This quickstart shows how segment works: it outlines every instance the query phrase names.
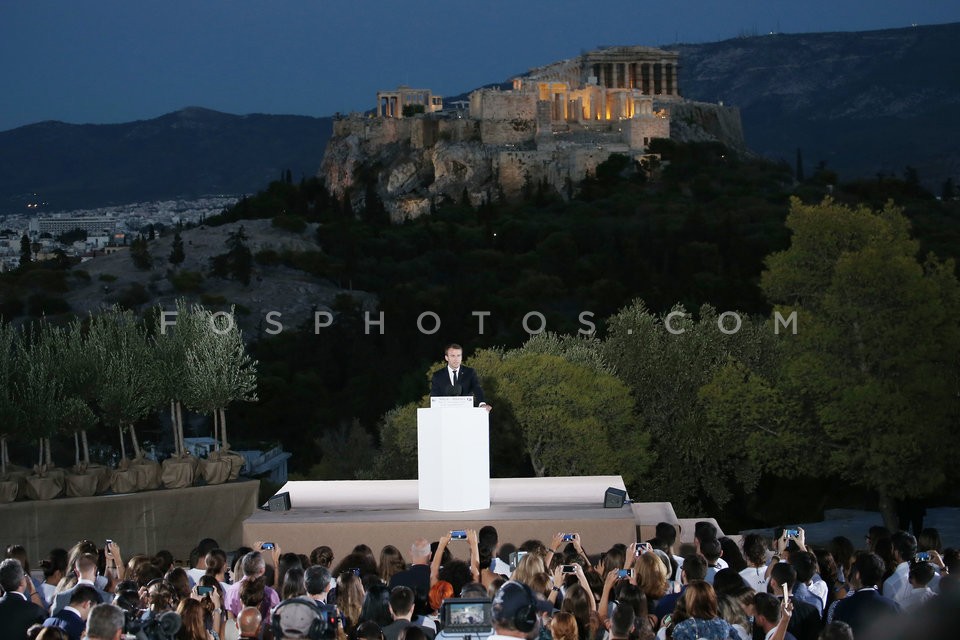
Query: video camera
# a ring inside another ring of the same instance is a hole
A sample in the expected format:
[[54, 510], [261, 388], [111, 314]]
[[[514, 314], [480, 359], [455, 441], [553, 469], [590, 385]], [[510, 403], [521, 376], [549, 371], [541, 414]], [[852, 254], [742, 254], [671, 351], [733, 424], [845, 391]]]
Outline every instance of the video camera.
[[492, 622], [492, 600], [485, 598], [448, 598], [443, 601], [440, 612], [440, 621], [442, 628], [441, 635], [445, 637], [470, 638], [485, 638], [493, 633]]
[[168, 611], [148, 620], [142, 620], [127, 612], [125, 616], [124, 634], [133, 635], [139, 640], [173, 640], [180, 628], [182, 623], [181, 617], [176, 612]]
[[274, 638], [308, 638], [312, 640], [332, 640], [337, 637], [338, 617], [336, 608], [331, 605], [321, 604], [311, 599], [303, 597], [298, 597], [282, 601], [274, 610], [272, 615], [271, 626]]

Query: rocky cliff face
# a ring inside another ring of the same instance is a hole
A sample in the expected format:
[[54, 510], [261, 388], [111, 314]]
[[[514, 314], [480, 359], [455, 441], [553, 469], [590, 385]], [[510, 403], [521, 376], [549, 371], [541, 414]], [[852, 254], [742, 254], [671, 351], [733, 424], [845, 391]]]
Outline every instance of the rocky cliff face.
[[689, 101], [671, 105], [671, 138], [678, 141], [687, 142], [718, 141], [739, 152], [747, 152], [739, 109], [716, 104]]
[[[570, 184], [575, 186], [613, 153], [638, 154], [624, 140], [622, 132], [615, 126], [609, 131], [554, 131], [539, 129], [536, 119], [484, 120], [422, 116], [401, 119], [354, 116], [336, 121], [319, 173], [332, 194], [341, 199], [348, 198], [354, 210], [362, 209], [373, 192], [380, 198], [394, 222], [414, 218], [429, 211], [432, 205], [447, 201], [462, 201], [465, 196], [474, 206], [489, 201], [520, 196], [525, 185], [545, 182], [559, 193], [565, 193]], [[656, 106], [671, 111], [670, 137], [682, 141], [719, 141], [739, 151], [746, 151], [738, 110], [716, 104], [671, 102]], [[497, 143], [483, 142], [492, 137]]]
[[395, 222], [413, 218], [429, 211], [432, 203], [445, 200], [458, 201], [466, 194], [475, 205], [496, 197], [496, 182], [493, 170], [493, 152], [479, 141], [474, 122], [465, 120], [444, 127], [443, 135], [438, 137], [439, 129], [429, 118], [375, 119], [357, 117], [338, 121], [335, 125], [334, 135], [328, 144], [319, 172], [331, 193], [339, 198], [349, 198], [354, 211], [363, 208], [373, 188]]

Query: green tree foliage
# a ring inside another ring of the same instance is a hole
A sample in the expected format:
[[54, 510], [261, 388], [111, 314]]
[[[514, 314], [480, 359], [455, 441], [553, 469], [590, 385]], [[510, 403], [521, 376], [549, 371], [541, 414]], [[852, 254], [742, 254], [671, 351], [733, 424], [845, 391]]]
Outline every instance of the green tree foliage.
[[369, 475], [378, 478], [414, 479], [418, 475], [417, 410], [421, 403], [409, 403], [399, 407], [393, 408], [384, 414], [379, 424], [380, 448], [372, 464], [364, 468], [370, 468]]
[[280, 180], [270, 183], [266, 189], [251, 197], [244, 196], [237, 204], [217, 215], [206, 219], [205, 224], [215, 226], [246, 219], [261, 219], [270, 218], [283, 213], [299, 216], [308, 221], [317, 221], [323, 216], [339, 209], [339, 204], [332, 198], [319, 178], [313, 177], [305, 179], [295, 186], [292, 182], [292, 175], [290, 181]]
[[187, 355], [204, 337], [202, 332], [209, 330], [209, 326], [203, 323], [209, 319], [200, 309], [189, 305], [184, 299], [177, 299], [175, 310], [169, 313], [158, 307], [154, 308], [155, 315], [151, 343], [153, 353], [151, 363], [159, 397], [169, 403], [175, 454], [181, 456], [185, 452], [182, 409], [183, 402], [190, 394]]
[[[649, 430], [658, 460], [644, 481], [644, 492], [650, 499], [669, 500], [680, 513], [701, 513], [709, 505], [724, 506], [739, 491], [749, 492], [756, 484], [761, 468], [757, 460], [769, 453], [769, 449], [739, 453], [749, 432], [746, 423], [725, 423], [717, 418], [723, 408], [713, 408], [715, 432], [706, 430], [711, 408], [701, 399], [701, 388], [711, 384], [723, 385], [723, 368], [732, 363], [749, 371], [768, 372], [776, 360], [777, 344], [772, 331], [761, 322], [740, 313], [742, 325], [735, 333], [736, 320], [731, 316], [725, 317], [723, 326], [729, 335], [719, 329], [717, 312], [710, 306], [702, 307], [696, 320], [679, 305], [663, 318], [654, 314], [639, 300], [608, 319], [608, 333], [600, 348], [601, 353], [618, 378], [626, 382], [634, 397], [640, 423]], [[774, 443], [774, 435], [764, 439], [767, 444]], [[747, 469], [738, 468], [745, 461], [752, 465]], [[713, 400], [714, 393], [706, 393], [705, 399]]]
[[141, 235], [137, 235], [139, 236], [131, 242], [130, 249], [130, 255], [133, 262], [137, 269], [144, 270], [148, 270], [152, 268], [152, 257], [149, 251], [148, 240]]
[[41, 473], [52, 465], [50, 439], [59, 430], [66, 403], [62, 382], [56, 377], [56, 370], [59, 365], [55, 351], [51, 347], [51, 341], [47, 339], [52, 328], [46, 322], [33, 327], [29, 335], [21, 335], [21, 341], [15, 349], [16, 361], [14, 366], [17, 373], [12, 386], [18, 409], [13, 412], [13, 423], [26, 440], [36, 442], [39, 448], [38, 467]]
[[78, 228], [65, 232], [56, 237], [56, 241], [63, 244], [71, 244], [78, 241], [84, 241], [87, 239], [88, 235], [87, 231], [83, 229]]
[[234, 401], [252, 402], [257, 400], [256, 389], [257, 385], [256, 362], [246, 352], [241, 333], [235, 322], [232, 307], [230, 313], [212, 313], [198, 306], [195, 310], [198, 330], [194, 336], [193, 347], [186, 352], [186, 391], [185, 404], [192, 409], [214, 416], [214, 433], [221, 435], [223, 449], [229, 449], [226, 424], [226, 409]]
[[649, 449], [649, 436], [632, 415], [633, 404], [628, 388], [615, 377], [585, 366], [572, 363], [559, 356], [543, 354], [507, 352], [499, 372], [501, 394], [509, 403], [523, 434], [525, 449], [537, 476], [564, 476], [622, 474], [628, 486], [634, 486], [651, 464], [653, 456]]
[[17, 413], [19, 409], [14, 392], [13, 382], [17, 374], [15, 349], [18, 342], [17, 332], [11, 325], [0, 318], [0, 412], [5, 418], [0, 425], [0, 478], [6, 478], [7, 468], [9, 464], [8, 439], [17, 434], [18, 418]]
[[956, 319], [960, 310], [960, 293], [952, 262], [942, 263], [931, 256], [922, 264], [916, 260], [918, 243], [910, 237], [908, 221], [892, 203], [876, 213], [865, 207], [850, 208], [828, 199], [818, 205], [804, 205], [794, 199], [786, 224], [793, 233], [790, 249], [771, 255], [761, 286], [783, 315], [797, 312], [799, 332], [788, 344], [785, 377], [813, 408], [819, 428], [818, 443], [830, 450], [828, 471], [853, 484], [877, 491], [887, 523], [895, 524], [892, 499], [924, 496], [943, 487], [952, 468], [952, 429], [958, 414], [958, 363], [960, 336]]
[[204, 278], [202, 273], [188, 270], [182, 270], [170, 275], [169, 279], [172, 285], [177, 292], [186, 293], [197, 293], [202, 291]]
[[27, 233], [24, 233], [21, 238], [20, 249], [20, 260], [19, 262], [20, 268], [25, 269], [29, 266], [32, 261], [33, 252], [30, 239]]
[[96, 370], [89, 365], [89, 346], [80, 320], [76, 319], [64, 327], [51, 327], [45, 338], [54, 359], [58, 364], [54, 371], [55, 377], [62, 386], [66, 400], [61, 425], [63, 433], [75, 436], [76, 449], [75, 462], [78, 469], [90, 464], [88, 432], [95, 427], [98, 419], [93, 410], [96, 400]]
[[248, 237], [242, 224], [238, 229], [228, 234], [226, 242], [227, 252], [211, 258], [211, 267], [214, 274], [218, 276], [237, 280], [245, 285], [249, 285], [253, 264], [253, 254], [247, 245]]
[[115, 307], [91, 317], [88, 341], [91, 365], [97, 373], [97, 402], [105, 424], [118, 429], [123, 457], [127, 458], [123, 434], [129, 429], [136, 459], [142, 456], [134, 424], [146, 415], [162, 401], [158, 396], [152, 369], [149, 365], [152, 354], [143, 329], [137, 322], [132, 313]]
[[[341, 425], [337, 428], [324, 431], [316, 444], [321, 456], [319, 462], [311, 467], [307, 477], [311, 479], [322, 480], [351, 479], [365, 479], [365, 469], [370, 467], [371, 453], [374, 449], [373, 438], [356, 419], [349, 425]], [[416, 477], [416, 468], [411, 477]], [[416, 456], [412, 460], [416, 465]], [[390, 474], [391, 478], [398, 477]]]
[[184, 262], [185, 256], [184, 245], [179, 227], [174, 233], [171, 252], [168, 259], [169, 263], [173, 265], [174, 269]]

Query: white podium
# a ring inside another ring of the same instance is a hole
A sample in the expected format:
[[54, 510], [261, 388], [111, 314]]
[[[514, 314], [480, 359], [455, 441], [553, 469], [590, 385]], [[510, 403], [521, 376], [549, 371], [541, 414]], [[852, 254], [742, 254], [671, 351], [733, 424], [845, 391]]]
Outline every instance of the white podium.
[[418, 409], [418, 486], [419, 508], [423, 510], [454, 512], [488, 509], [490, 505], [489, 430], [488, 411], [473, 406], [466, 408], [450, 408], [438, 406]]

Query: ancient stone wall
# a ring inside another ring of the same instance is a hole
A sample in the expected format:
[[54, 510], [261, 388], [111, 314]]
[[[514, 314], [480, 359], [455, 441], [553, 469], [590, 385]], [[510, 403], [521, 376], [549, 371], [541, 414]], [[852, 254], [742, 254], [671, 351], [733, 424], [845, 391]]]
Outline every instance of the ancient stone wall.
[[353, 116], [333, 121], [333, 138], [355, 135], [362, 143], [377, 146], [409, 139], [411, 119], [377, 118], [369, 118], [361, 116]]
[[411, 129], [411, 146], [416, 149], [421, 149], [431, 147], [435, 144], [439, 137], [439, 124], [437, 119], [419, 117], [419, 118], [404, 119], [409, 121], [409, 125]]
[[439, 139], [455, 143], [480, 140], [480, 131], [479, 122], [471, 118], [454, 118], [452, 119], [442, 119], [438, 120], [439, 132]]
[[492, 120], [484, 119], [479, 122], [481, 141], [485, 144], [495, 145], [514, 144], [520, 144], [534, 140], [536, 132], [536, 123], [534, 119], [524, 119], [517, 118], [510, 120]]
[[482, 89], [471, 93], [470, 99], [470, 118], [497, 120], [534, 119], [536, 115], [537, 94], [529, 93], [488, 89]]
[[653, 138], [670, 138], [670, 117], [657, 114], [635, 116], [629, 120], [624, 120], [622, 124], [623, 140], [631, 150], [643, 151]]

